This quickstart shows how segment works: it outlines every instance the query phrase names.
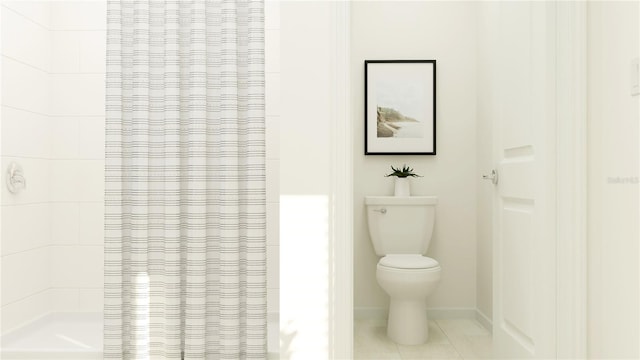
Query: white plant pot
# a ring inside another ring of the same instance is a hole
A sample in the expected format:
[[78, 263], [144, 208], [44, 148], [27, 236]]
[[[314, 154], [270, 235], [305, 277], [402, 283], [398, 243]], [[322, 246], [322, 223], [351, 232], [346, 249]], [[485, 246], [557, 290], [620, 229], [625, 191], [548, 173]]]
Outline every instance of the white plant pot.
[[404, 178], [396, 177], [395, 182], [395, 186], [394, 195], [397, 196], [410, 196], [410, 184], [408, 176]]

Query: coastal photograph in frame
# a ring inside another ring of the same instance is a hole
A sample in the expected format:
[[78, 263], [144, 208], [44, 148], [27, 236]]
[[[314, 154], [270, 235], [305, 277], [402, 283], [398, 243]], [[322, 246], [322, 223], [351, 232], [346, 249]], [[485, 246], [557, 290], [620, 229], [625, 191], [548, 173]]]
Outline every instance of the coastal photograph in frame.
[[365, 155], [436, 155], [436, 60], [365, 60]]

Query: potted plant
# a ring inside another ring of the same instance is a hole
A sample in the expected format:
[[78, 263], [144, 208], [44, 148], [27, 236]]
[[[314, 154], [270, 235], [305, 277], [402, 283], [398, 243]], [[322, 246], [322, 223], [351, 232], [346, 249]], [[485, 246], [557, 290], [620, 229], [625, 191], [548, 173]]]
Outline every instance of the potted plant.
[[422, 177], [419, 175], [415, 174], [413, 168], [408, 167], [405, 163], [402, 168], [398, 167], [390, 166], [393, 172], [384, 176], [387, 177], [391, 176], [396, 177], [395, 182], [394, 196], [410, 196], [410, 186], [409, 177]]

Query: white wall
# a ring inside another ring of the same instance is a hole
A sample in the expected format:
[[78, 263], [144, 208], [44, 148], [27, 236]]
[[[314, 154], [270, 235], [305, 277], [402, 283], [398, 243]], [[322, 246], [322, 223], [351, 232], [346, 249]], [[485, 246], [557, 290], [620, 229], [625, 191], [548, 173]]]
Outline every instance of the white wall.
[[[8, 2], [2, 4], [2, 88], [2, 207], [2, 332], [6, 331], [50, 311], [102, 311], [103, 172], [104, 162], [104, 90], [106, 2]], [[17, 161], [24, 167], [27, 183], [27, 190], [14, 196], [6, 190], [4, 169], [10, 161]]]
[[590, 358], [640, 358], [640, 331], [639, 257], [638, 253], [639, 227], [639, 194], [638, 189], [639, 143], [639, 116], [640, 96], [630, 96], [630, 69], [631, 59], [640, 55], [639, 46], [639, 4], [635, 2], [588, 2], [588, 235], [588, 352]]
[[492, 321], [493, 309], [493, 202], [495, 188], [489, 181], [481, 179], [480, 174], [488, 174], [496, 165], [493, 160], [493, 127], [492, 120], [498, 116], [499, 103], [497, 104], [499, 93], [495, 78], [499, 71], [495, 58], [495, 54], [499, 32], [498, 9], [497, 3], [484, 3], [478, 6], [477, 41], [477, 82], [478, 86], [477, 97], [477, 131], [476, 136], [477, 146], [476, 150], [477, 172], [476, 180], [477, 198], [476, 214], [477, 218], [476, 289], [476, 305], [478, 310], [487, 320]]
[[[393, 195], [393, 179], [384, 177], [390, 170], [390, 165], [408, 164], [425, 177], [412, 179], [412, 195], [437, 195], [439, 199], [436, 211], [436, 221], [433, 240], [427, 255], [439, 261], [442, 267], [442, 279], [438, 289], [428, 300], [428, 308], [452, 308], [475, 309], [476, 299], [476, 149], [476, 5], [470, 2], [388, 2], [353, 2], [351, 23], [352, 101], [354, 128], [354, 249], [355, 257], [354, 280], [356, 317], [369, 311], [379, 314], [388, 305], [388, 297], [378, 286], [375, 276], [377, 260], [368, 234], [364, 202], [364, 195]], [[437, 59], [437, 156], [364, 156], [364, 59]]]
[[332, 16], [333, 3], [325, 1], [282, 1], [281, 6], [280, 81], [281, 99], [273, 99], [271, 106], [279, 107], [280, 121], [280, 286], [280, 355], [282, 359], [318, 359], [329, 358], [329, 255], [329, 241], [331, 206], [331, 189], [330, 185], [332, 146], [332, 102], [333, 96], [331, 75], [333, 59]]

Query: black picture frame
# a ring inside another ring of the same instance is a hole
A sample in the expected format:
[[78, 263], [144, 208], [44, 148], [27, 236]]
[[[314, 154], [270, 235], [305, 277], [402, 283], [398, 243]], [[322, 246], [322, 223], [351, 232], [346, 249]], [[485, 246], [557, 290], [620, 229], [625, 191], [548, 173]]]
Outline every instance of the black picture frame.
[[436, 60], [365, 60], [365, 155], [436, 155]]

